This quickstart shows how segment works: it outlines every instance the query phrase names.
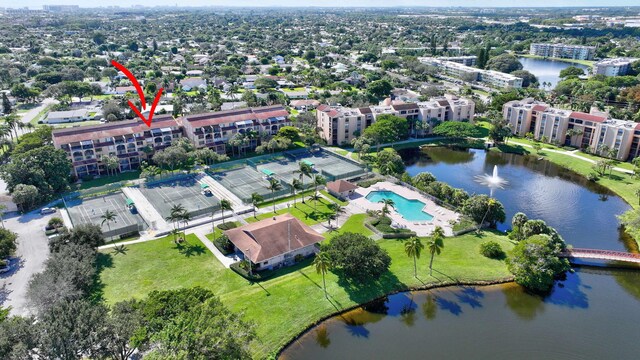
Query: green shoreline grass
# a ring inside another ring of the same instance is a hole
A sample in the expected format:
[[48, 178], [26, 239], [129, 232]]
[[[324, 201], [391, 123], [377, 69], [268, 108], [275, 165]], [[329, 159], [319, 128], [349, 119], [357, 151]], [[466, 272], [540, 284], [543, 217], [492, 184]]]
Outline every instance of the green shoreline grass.
[[[426, 251], [418, 262], [418, 278], [414, 277], [412, 260], [404, 252], [404, 243], [398, 240], [378, 240], [379, 245], [387, 250], [392, 258], [391, 270], [372, 283], [346, 282], [333, 273], [327, 274], [328, 301], [324, 296], [321, 276], [317, 274], [314, 267], [307, 261], [292, 267], [281, 269], [279, 275], [259, 283], [250, 283], [229, 269], [225, 269], [194, 235], [188, 235], [186, 244], [176, 245], [169, 237], [127, 246], [123, 253], [117, 253], [112, 250], [102, 251], [99, 258], [100, 270], [100, 280], [96, 288], [96, 294], [110, 304], [131, 298], [144, 298], [151, 290], [163, 290], [199, 286], [210, 289], [233, 311], [242, 312], [246, 318], [256, 323], [257, 339], [250, 346], [254, 358], [265, 358], [276, 354], [293, 339], [312, 325], [327, 317], [391, 293], [459, 282], [493, 281], [510, 277], [504, 261], [487, 259], [479, 254], [479, 243], [490, 239], [499, 242], [507, 252], [514, 246], [507, 236], [494, 232], [484, 232], [480, 235], [470, 234], [446, 239], [443, 253], [435, 258], [433, 276], [428, 275], [428, 256]], [[354, 231], [361, 227], [366, 216], [360, 216], [352, 221], [347, 221], [343, 228]]]

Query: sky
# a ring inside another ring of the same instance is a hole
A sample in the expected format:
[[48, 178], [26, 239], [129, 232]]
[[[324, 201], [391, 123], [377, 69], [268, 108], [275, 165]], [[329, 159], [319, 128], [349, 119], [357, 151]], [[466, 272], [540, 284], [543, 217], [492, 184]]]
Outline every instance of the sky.
[[514, 7], [514, 2], [518, 6], [528, 7], [581, 6], [640, 6], [640, 0], [528, 0], [515, 2], [512, 0], [439, 0], [435, 1], [415, 0], [353, 0], [349, 1], [339, 0], [89, 0], [0, 0], [0, 7], [26, 7], [38, 9], [45, 5], [66, 5], [71, 4], [83, 7], [110, 6], [115, 5], [125, 7], [133, 5], [156, 6], [174, 6], [178, 4], [182, 6], [314, 6], [318, 7], [325, 6], [362, 6], [385, 7], [412, 6], [425, 6], [442, 7], [457, 6], [486, 7], [490, 6], [497, 7]]

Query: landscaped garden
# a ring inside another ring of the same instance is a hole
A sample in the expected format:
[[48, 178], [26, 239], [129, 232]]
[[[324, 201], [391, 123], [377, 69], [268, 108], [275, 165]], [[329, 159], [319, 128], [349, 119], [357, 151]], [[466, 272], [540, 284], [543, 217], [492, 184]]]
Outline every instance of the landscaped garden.
[[[229, 269], [225, 269], [194, 235], [187, 235], [185, 243], [175, 244], [170, 237], [128, 246], [121, 252], [106, 250], [101, 253], [99, 260], [101, 271], [97, 294], [111, 304], [131, 297], [144, 298], [150, 291], [199, 286], [212, 290], [232, 310], [244, 313], [245, 318], [256, 323], [257, 340], [253, 342], [251, 348], [255, 357], [264, 357], [275, 352], [308, 326], [328, 315], [395, 291], [417, 288], [443, 283], [502, 279], [511, 276], [504, 262], [487, 258], [480, 254], [480, 244], [490, 239], [500, 244], [505, 251], [512, 249], [513, 244], [507, 237], [497, 233], [487, 231], [477, 235], [471, 234], [445, 239], [443, 252], [435, 258], [433, 276], [429, 276], [428, 263], [428, 253], [418, 260], [418, 278], [414, 277], [413, 260], [405, 252], [404, 242], [399, 240], [378, 240], [378, 244], [390, 254], [392, 260], [390, 270], [373, 283], [348, 282], [329, 271], [326, 278], [328, 299], [324, 297], [321, 275], [306, 262], [282, 270], [268, 280], [258, 283], [250, 283]], [[351, 217], [338, 231], [330, 233], [329, 237], [349, 231], [359, 232], [364, 229], [365, 213]]]

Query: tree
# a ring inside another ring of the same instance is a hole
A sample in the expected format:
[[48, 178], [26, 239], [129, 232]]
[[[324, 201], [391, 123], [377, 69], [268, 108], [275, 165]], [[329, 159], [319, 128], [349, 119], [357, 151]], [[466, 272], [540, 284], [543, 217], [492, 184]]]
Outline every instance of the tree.
[[[271, 192], [272, 196], [272, 200], [274, 197], [274, 193], [282, 189], [282, 186], [279, 181], [273, 178], [270, 178], [269, 181], [269, 186], [267, 187]], [[276, 212], [275, 205], [275, 201], [273, 201], [273, 209], [274, 215]]]
[[322, 275], [323, 282], [323, 286], [325, 297], [328, 297], [327, 293], [325, 275], [330, 270], [332, 266], [332, 262], [331, 258], [328, 253], [324, 251], [320, 251], [316, 256], [313, 263], [315, 267], [317, 273]]
[[417, 259], [419, 259], [422, 251], [424, 249], [424, 245], [418, 237], [410, 237], [405, 243], [405, 252], [409, 257], [413, 258], [414, 264], [414, 275], [417, 279]]
[[277, 136], [288, 138], [291, 142], [295, 142], [300, 140], [300, 136], [299, 131], [296, 127], [290, 126], [284, 126], [278, 130]]
[[[304, 189], [304, 178], [306, 177], [311, 178], [312, 176], [313, 170], [312, 166], [305, 162], [300, 162], [298, 163], [299, 167], [297, 171], [296, 169], [294, 172], [299, 174], [299, 178], [301, 182], [301, 185]], [[305, 203], [304, 198], [303, 196], [302, 202]]]
[[233, 211], [232, 205], [230, 201], [227, 199], [222, 199], [219, 204], [222, 216], [223, 225], [225, 223], [224, 212], [228, 210], [229, 211]]
[[13, 200], [16, 204], [23, 212], [32, 209], [34, 205], [38, 202], [39, 198], [39, 192], [37, 188], [32, 185], [18, 184], [14, 189], [12, 195]]
[[52, 146], [43, 146], [12, 157], [10, 162], [3, 167], [0, 174], [7, 184], [9, 191], [13, 193], [18, 184], [32, 185], [36, 187], [39, 193], [39, 201], [47, 201], [53, 198], [57, 194], [64, 192], [69, 189], [69, 175], [71, 171], [70, 161], [67, 158], [67, 153], [60, 149], [56, 149]]
[[88, 247], [92, 249], [96, 249], [100, 246], [104, 245], [105, 241], [100, 225], [90, 224], [77, 224], [72, 230], [64, 229], [59, 235], [59, 236], [49, 240], [49, 248], [51, 252], [58, 252], [66, 245], [73, 244]]
[[116, 222], [117, 214], [111, 210], [107, 209], [104, 214], [99, 217], [102, 219], [101, 226], [104, 226], [105, 222], [107, 224], [109, 232], [111, 231], [110, 225], [112, 222]]
[[114, 359], [121, 360], [128, 360], [137, 351], [144, 350], [149, 341], [149, 335], [145, 330], [146, 322], [144, 316], [142, 302], [133, 299], [127, 301], [119, 302], [113, 305], [106, 320], [107, 328], [107, 334], [104, 339], [104, 352]]
[[378, 202], [383, 204], [383, 207], [381, 211], [381, 216], [383, 216], [383, 217], [389, 214], [390, 212], [389, 207], [394, 208], [395, 204], [393, 200], [391, 199], [383, 199]]
[[537, 88], [539, 84], [538, 80], [536, 76], [530, 72], [526, 70], [517, 70], [511, 73], [511, 75], [512, 75], [523, 79], [522, 86], [522, 87], [526, 88], [531, 87]]
[[379, 147], [380, 144], [387, 143], [391, 143], [407, 139], [409, 135], [409, 128], [408, 121], [404, 118], [389, 114], [382, 114], [384, 115], [379, 115], [375, 122], [364, 130], [364, 136], [370, 139]]
[[515, 240], [519, 241], [524, 239], [524, 235], [523, 228], [524, 224], [528, 221], [528, 217], [523, 212], [519, 212], [513, 215], [512, 222], [512, 230], [509, 235], [509, 237]]
[[552, 240], [551, 236], [544, 234], [538, 234], [530, 237], [520, 242], [515, 246], [507, 260], [508, 269], [515, 277], [515, 282], [530, 290], [543, 293], [549, 292], [553, 285], [554, 279], [569, 269], [569, 264], [567, 260], [559, 257], [560, 253], [563, 251], [563, 247], [558, 243]]
[[327, 183], [325, 177], [319, 174], [315, 174], [313, 184], [314, 182], [314, 212], [316, 211], [317, 207], [317, 201], [319, 196], [317, 191], [318, 187], [323, 185]]
[[401, 156], [393, 149], [389, 148], [379, 152], [376, 161], [379, 172], [383, 175], [393, 175], [400, 174], [405, 171], [405, 166]]
[[14, 254], [17, 248], [17, 234], [4, 228], [0, 228], [0, 260], [1, 260]]
[[257, 79], [256, 79], [254, 83], [254, 84], [258, 90], [265, 91], [267, 90], [276, 88], [278, 85], [276, 81], [272, 79], [265, 77], [261, 77]]
[[378, 99], [382, 99], [388, 96], [393, 88], [393, 87], [389, 81], [382, 79], [384, 80], [378, 80], [370, 82], [367, 87], [367, 91], [374, 97]]
[[3, 113], [6, 114], [10, 114], [12, 111], [12, 107], [10, 102], [6, 94], [6, 93], [3, 92], [2, 95], [2, 105]]
[[38, 347], [38, 334], [34, 322], [34, 318], [30, 317], [24, 317], [14, 316], [0, 322], [0, 358], [7, 359], [28, 359], [41, 358], [35, 349]]
[[448, 121], [438, 124], [433, 130], [433, 134], [440, 136], [455, 138], [480, 137], [481, 135], [477, 127], [473, 124], [466, 122], [452, 121]]
[[505, 254], [500, 245], [500, 244], [494, 241], [487, 241], [480, 244], [480, 254], [486, 257], [494, 259], [499, 259], [503, 258]]
[[436, 180], [435, 176], [432, 173], [428, 172], [422, 172], [415, 175], [412, 179], [412, 184], [417, 188], [423, 191], [425, 191], [430, 184]]
[[352, 139], [351, 144], [354, 148], [354, 149], [358, 154], [358, 159], [362, 159], [363, 155], [368, 153], [370, 149], [370, 145], [369, 143], [370, 139], [364, 136], [359, 136], [359, 137]]
[[567, 78], [583, 76], [585, 74], [583, 69], [575, 66], [570, 66], [560, 71], [559, 76], [562, 79], [567, 79]]
[[483, 221], [489, 222], [491, 227], [495, 227], [498, 222], [504, 222], [506, 217], [503, 205], [498, 201], [486, 195], [474, 195], [465, 201], [462, 207], [462, 212], [470, 217], [475, 221], [482, 226]]
[[325, 250], [329, 255], [332, 260], [335, 267], [341, 270], [344, 275], [348, 278], [361, 281], [362, 280], [378, 278], [388, 270], [391, 263], [391, 258], [387, 252], [383, 249], [373, 240], [361, 234], [346, 232], [336, 236], [331, 239]]
[[523, 65], [519, 61], [515, 55], [509, 54], [502, 54], [488, 60], [486, 64], [486, 68], [488, 69], [506, 73], [511, 73], [515, 71], [523, 69]]
[[174, 242], [177, 242], [177, 237], [178, 233], [177, 228], [177, 224], [181, 221], [186, 210], [182, 204], [176, 204], [171, 207], [170, 211], [170, 215], [164, 219], [172, 223], [173, 223], [174, 235]]
[[296, 193], [299, 191], [303, 190], [303, 184], [301, 180], [297, 179], [293, 179], [291, 184], [290, 185], [294, 200], [294, 207], [296, 207]]
[[493, 140], [496, 143], [501, 143], [512, 134], [509, 122], [500, 118], [495, 118], [490, 120], [491, 126], [489, 133], [489, 138]]
[[427, 248], [431, 255], [429, 266], [430, 271], [430, 275], [432, 275], [432, 266], [435, 255], [439, 255], [444, 247], [444, 231], [441, 226], [436, 226], [431, 236], [427, 242]]
[[251, 203], [253, 207], [254, 218], [256, 218], [256, 209], [258, 205], [264, 201], [264, 197], [258, 193], [256, 192], [255, 192], [251, 194]]

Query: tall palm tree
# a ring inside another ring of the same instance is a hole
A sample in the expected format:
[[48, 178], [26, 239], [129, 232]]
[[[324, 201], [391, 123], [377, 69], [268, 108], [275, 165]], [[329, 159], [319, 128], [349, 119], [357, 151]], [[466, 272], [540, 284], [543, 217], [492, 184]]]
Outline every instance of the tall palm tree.
[[251, 203], [253, 207], [254, 218], [256, 218], [256, 209], [258, 205], [259, 204], [264, 201], [264, 197], [256, 192], [255, 192], [251, 194]]
[[424, 245], [418, 237], [410, 237], [405, 244], [405, 252], [408, 256], [413, 258], [414, 264], [414, 276], [417, 277], [417, 259], [419, 259], [422, 251], [424, 249]]
[[313, 181], [314, 183], [314, 211], [315, 211], [317, 207], [318, 193], [318, 189], [317, 191], [318, 186], [320, 186], [326, 184], [326, 180], [323, 175], [316, 174]]
[[487, 209], [480, 224], [478, 228], [478, 230], [482, 227], [489, 212], [494, 205], [496, 205], [496, 200], [490, 197], [487, 202]]
[[117, 217], [116, 213], [110, 210], [106, 210], [104, 214], [101, 217], [102, 220], [101, 225], [102, 226], [106, 223], [108, 227], [109, 231], [111, 230], [110, 225], [111, 222], [115, 222]]
[[183, 235], [186, 239], [186, 228], [188, 224], [191, 219], [191, 215], [189, 212], [185, 211], [180, 215], [180, 220], [183, 224]]
[[381, 213], [383, 217], [389, 214], [390, 212], [389, 207], [394, 208], [395, 206], [395, 204], [393, 200], [391, 199], [383, 199], [378, 202], [383, 204], [383, 207]]
[[[313, 173], [313, 168], [307, 163], [303, 162], [299, 162], [299, 169], [294, 172], [299, 173], [299, 178], [302, 184], [302, 187], [304, 187], [304, 178], [305, 176], [309, 178], [311, 178], [311, 174]], [[302, 200], [303, 204], [305, 202], [304, 197]]]
[[435, 255], [439, 255], [444, 247], [444, 231], [441, 226], [436, 226], [430, 238], [427, 242], [427, 247], [431, 255], [430, 264], [429, 262], [430, 276], [432, 273], [432, 266]]
[[[270, 190], [272, 194], [272, 199], [275, 192], [276, 191], [278, 191], [282, 189], [282, 186], [279, 181], [273, 178], [272, 177], [269, 181], [269, 185], [267, 188]], [[275, 201], [273, 201], [273, 209], [274, 215], [276, 212], [275, 205]]]
[[328, 297], [326, 286], [326, 282], [325, 277], [326, 273], [330, 270], [333, 265], [332, 260], [329, 255], [329, 254], [324, 251], [320, 251], [316, 256], [313, 263], [314, 263], [317, 273], [322, 274], [324, 292], [327, 299]]
[[226, 199], [222, 199], [220, 202], [220, 209], [222, 217], [223, 224], [225, 224], [224, 212], [227, 210], [232, 211], [232, 205], [230, 201]]
[[291, 186], [294, 199], [294, 207], [296, 207], [296, 193], [299, 191], [303, 190], [303, 185], [301, 181], [297, 179], [293, 179], [290, 185]]
[[186, 211], [186, 210], [182, 204], [176, 204], [171, 207], [170, 211], [170, 215], [164, 219], [174, 224], [173, 225], [174, 231], [173, 230], [174, 238], [174, 243], [177, 239], [177, 226], [176, 226], [179, 221], [181, 221], [183, 215]]
[[345, 213], [345, 210], [343, 206], [337, 203], [330, 203], [329, 206], [330, 208], [334, 213], [336, 217], [336, 227], [339, 227], [338, 222], [340, 214]]

